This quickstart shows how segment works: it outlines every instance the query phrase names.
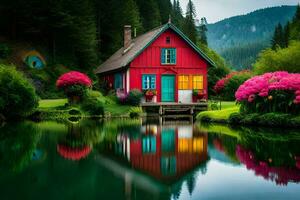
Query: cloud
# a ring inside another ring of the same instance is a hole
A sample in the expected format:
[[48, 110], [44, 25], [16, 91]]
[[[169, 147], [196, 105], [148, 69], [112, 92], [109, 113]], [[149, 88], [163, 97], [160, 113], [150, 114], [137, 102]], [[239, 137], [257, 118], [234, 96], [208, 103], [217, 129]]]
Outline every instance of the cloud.
[[[296, 5], [300, 3], [300, 0], [193, 0], [196, 8], [197, 14], [197, 18], [206, 17], [209, 23], [213, 23], [232, 16], [244, 14], [248, 13], [261, 8], [271, 7], [283, 5]], [[188, 0], [180, 0], [181, 8], [182, 6], [184, 13], [185, 11]]]

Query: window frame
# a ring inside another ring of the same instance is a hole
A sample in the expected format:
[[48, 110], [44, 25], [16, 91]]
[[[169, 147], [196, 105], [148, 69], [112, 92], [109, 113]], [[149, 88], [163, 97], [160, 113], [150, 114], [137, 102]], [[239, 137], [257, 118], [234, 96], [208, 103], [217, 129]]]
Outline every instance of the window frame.
[[[156, 89], [156, 75], [154, 74], [142, 74], [142, 90]], [[150, 77], [150, 79], [148, 83], [147, 82], [148, 87], [144, 87], [144, 77]], [[152, 78], [154, 78], [154, 87], [152, 87], [152, 83], [150, 82], [152, 82]]]
[[177, 49], [173, 47], [169, 47], [165, 48], [161, 48], [161, 64], [164, 65], [176, 65], [177, 59]]
[[[190, 76], [185, 74], [180, 74], [182, 75], [178, 75], [178, 90], [189, 90], [190, 88]], [[187, 76], [187, 79], [181, 80], [181, 77], [186, 78]], [[184, 87], [185, 86], [187, 87]]]
[[[199, 74], [200, 75], [193, 75], [193, 81], [192, 79], [193, 83], [193, 89], [202, 90], [204, 89], [204, 76]], [[203, 79], [201, 80], [195, 80], [196, 77], [200, 77]], [[196, 87], [198, 86], [196, 85], [200, 83], [202, 86], [202, 88]]]

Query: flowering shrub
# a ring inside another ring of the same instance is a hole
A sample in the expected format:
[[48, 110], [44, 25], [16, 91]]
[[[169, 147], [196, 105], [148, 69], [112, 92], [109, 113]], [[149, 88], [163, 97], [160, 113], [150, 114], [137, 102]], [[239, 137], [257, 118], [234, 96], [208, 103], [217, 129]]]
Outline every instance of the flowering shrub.
[[121, 90], [117, 90], [117, 95], [118, 101], [120, 104], [124, 104], [129, 105], [136, 106], [140, 104], [143, 94], [140, 90], [136, 89], [132, 89], [134, 90], [130, 90], [128, 94]]
[[[59, 77], [56, 83], [57, 88], [64, 90], [64, 91], [68, 98], [72, 101], [76, 101], [80, 100], [81, 97], [83, 97], [88, 87], [91, 87], [92, 83], [91, 79], [86, 75], [82, 73], [76, 71], [73, 71], [66, 73]], [[75, 97], [79, 98], [80, 99], [75, 99]]]
[[59, 77], [56, 83], [56, 86], [59, 88], [63, 88], [74, 85], [82, 85], [87, 87], [91, 87], [92, 83], [91, 79], [86, 75], [82, 73], [76, 71], [73, 71], [66, 73]]
[[299, 113], [300, 97], [300, 73], [290, 73], [282, 71], [271, 73], [266, 73], [262, 75], [253, 77], [240, 86], [235, 94], [236, 100], [242, 104], [241, 111], [246, 112], [280, 112], [287, 113], [291, 112], [295, 113]]
[[223, 96], [221, 97], [225, 100], [234, 100], [235, 98], [234, 94], [240, 85], [243, 83], [252, 76], [251, 72], [247, 70], [243, 70], [245, 71], [235, 72], [233, 72], [229, 74], [225, 77], [221, 79], [215, 84], [214, 89], [215, 93], [218, 95]]

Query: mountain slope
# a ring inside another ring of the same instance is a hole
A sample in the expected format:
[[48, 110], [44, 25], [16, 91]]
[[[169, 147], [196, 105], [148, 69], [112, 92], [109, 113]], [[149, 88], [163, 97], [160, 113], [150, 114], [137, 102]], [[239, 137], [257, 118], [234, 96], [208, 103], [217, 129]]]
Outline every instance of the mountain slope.
[[279, 23], [284, 24], [294, 16], [296, 10], [296, 6], [283, 6], [279, 7], [276, 7], [261, 9], [248, 14], [229, 18], [207, 26], [208, 30], [207, 34], [209, 46], [223, 56], [233, 68], [238, 69], [249, 68], [256, 58], [258, 53], [269, 45], [275, 26]]

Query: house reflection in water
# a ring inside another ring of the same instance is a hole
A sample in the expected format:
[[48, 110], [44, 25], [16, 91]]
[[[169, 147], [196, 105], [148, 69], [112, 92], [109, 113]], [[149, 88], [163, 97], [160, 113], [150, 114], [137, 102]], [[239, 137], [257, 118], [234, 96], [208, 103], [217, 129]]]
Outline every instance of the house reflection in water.
[[130, 134], [121, 134], [117, 136], [117, 140], [115, 148], [117, 154], [123, 155], [134, 169], [141, 171], [165, 183], [173, 182], [198, 166], [207, 159], [207, 134], [200, 131], [192, 125], [168, 125], [146, 124], [141, 127], [140, 133], [135, 137]]

